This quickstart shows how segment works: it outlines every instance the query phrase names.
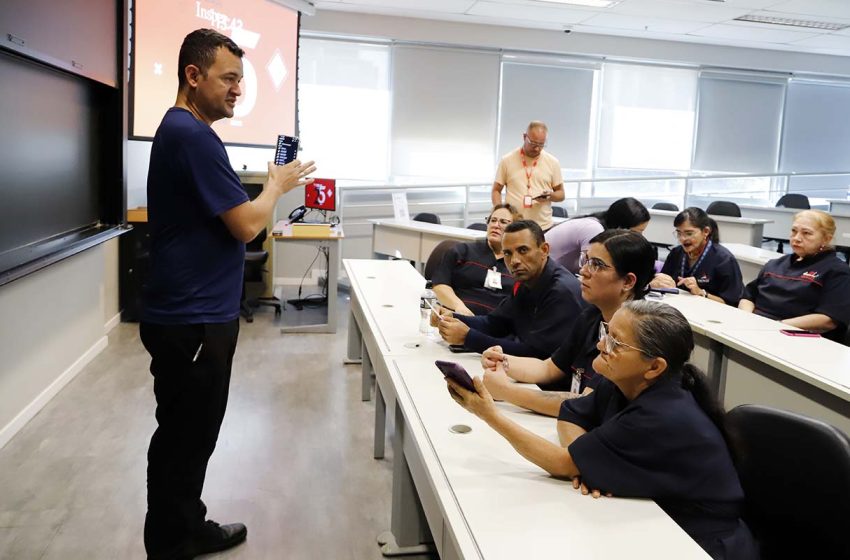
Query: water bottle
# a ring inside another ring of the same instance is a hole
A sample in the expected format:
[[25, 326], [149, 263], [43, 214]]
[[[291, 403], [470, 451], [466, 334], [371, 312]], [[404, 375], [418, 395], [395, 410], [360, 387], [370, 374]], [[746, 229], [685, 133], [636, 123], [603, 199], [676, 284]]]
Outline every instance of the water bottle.
[[437, 298], [432, 289], [432, 284], [430, 280], [426, 282], [425, 290], [420, 294], [420, 318], [419, 331], [423, 334], [430, 334], [433, 330], [430, 324], [431, 306], [436, 307], [437, 302]]

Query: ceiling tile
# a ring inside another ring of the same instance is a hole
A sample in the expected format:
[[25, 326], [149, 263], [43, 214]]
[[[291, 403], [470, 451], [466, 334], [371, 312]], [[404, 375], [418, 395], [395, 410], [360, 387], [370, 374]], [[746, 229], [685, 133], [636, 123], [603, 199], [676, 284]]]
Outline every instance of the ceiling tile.
[[624, 15], [613, 13], [604, 13], [595, 16], [581, 23], [582, 28], [589, 26], [606, 29], [621, 29], [647, 31], [657, 33], [688, 33], [706, 27], [705, 22], [691, 22], [687, 21]]
[[835, 17], [840, 18], [850, 19], [850, 3], [846, 0], [787, 0], [770, 7], [770, 11], [775, 11], [793, 14], [810, 19], [814, 16], [821, 18]]
[[534, 5], [520, 5], [497, 2], [479, 1], [465, 13], [471, 15], [484, 16], [498, 18], [515, 19], [528, 21], [555, 22], [563, 24], [573, 24], [581, 22], [595, 15], [599, 10], [581, 10], [568, 8], [541, 6], [539, 2]]
[[704, 1], [679, 2], [671, 0], [624, 0], [622, 3], [606, 10], [607, 12], [637, 16], [715, 23], [728, 21], [750, 12], [751, 8], [727, 6], [723, 3]]
[[718, 38], [725, 38], [738, 41], [773, 43], [787, 43], [815, 36], [818, 34], [780, 29], [774, 29], [771, 25], [769, 29], [764, 26], [729, 24], [716, 24], [692, 33], [690, 35]]
[[430, 11], [452, 13], [463, 13], [475, 4], [475, 0], [343, 0], [343, 4], [349, 5], [353, 7], [359, 6], [377, 8], [385, 8], [397, 11], [413, 10], [420, 11]]
[[825, 34], [809, 38], [807, 38], [791, 43], [795, 45], [818, 48], [841, 49], [850, 52], [850, 36], [846, 36], [831, 34]]

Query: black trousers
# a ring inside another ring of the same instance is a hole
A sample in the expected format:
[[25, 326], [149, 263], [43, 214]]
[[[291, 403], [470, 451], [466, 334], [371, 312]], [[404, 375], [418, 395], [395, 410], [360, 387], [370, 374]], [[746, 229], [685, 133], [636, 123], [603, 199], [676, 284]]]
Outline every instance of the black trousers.
[[225, 323], [178, 325], [160, 325], [141, 322], [140, 331], [142, 342], [152, 358], [150, 370], [154, 378], [154, 391], [157, 403], [156, 416], [158, 426], [150, 441], [147, 476], [148, 504], [144, 533], [145, 548], [150, 556], [185, 546], [205, 520], [206, 508], [201, 498], [208, 461], [215, 447], [227, 404], [232, 362], [239, 333], [239, 319]]

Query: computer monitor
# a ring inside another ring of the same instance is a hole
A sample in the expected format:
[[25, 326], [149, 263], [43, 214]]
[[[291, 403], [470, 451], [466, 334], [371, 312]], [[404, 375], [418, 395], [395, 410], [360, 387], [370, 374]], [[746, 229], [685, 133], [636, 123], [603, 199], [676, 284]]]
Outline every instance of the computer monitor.
[[326, 179], [316, 178], [313, 183], [305, 186], [305, 205], [307, 208], [327, 211], [335, 211], [336, 207], [336, 194], [335, 179]]

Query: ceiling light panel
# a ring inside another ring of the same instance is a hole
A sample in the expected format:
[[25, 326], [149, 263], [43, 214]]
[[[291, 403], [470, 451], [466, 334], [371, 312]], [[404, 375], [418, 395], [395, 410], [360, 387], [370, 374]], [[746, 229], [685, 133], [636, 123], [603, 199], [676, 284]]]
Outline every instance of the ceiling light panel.
[[837, 31], [850, 28], [850, 24], [824, 21], [809, 20], [762, 14], [749, 14], [735, 18], [736, 21], [775, 25], [790, 27], [802, 28], [823, 31]]

